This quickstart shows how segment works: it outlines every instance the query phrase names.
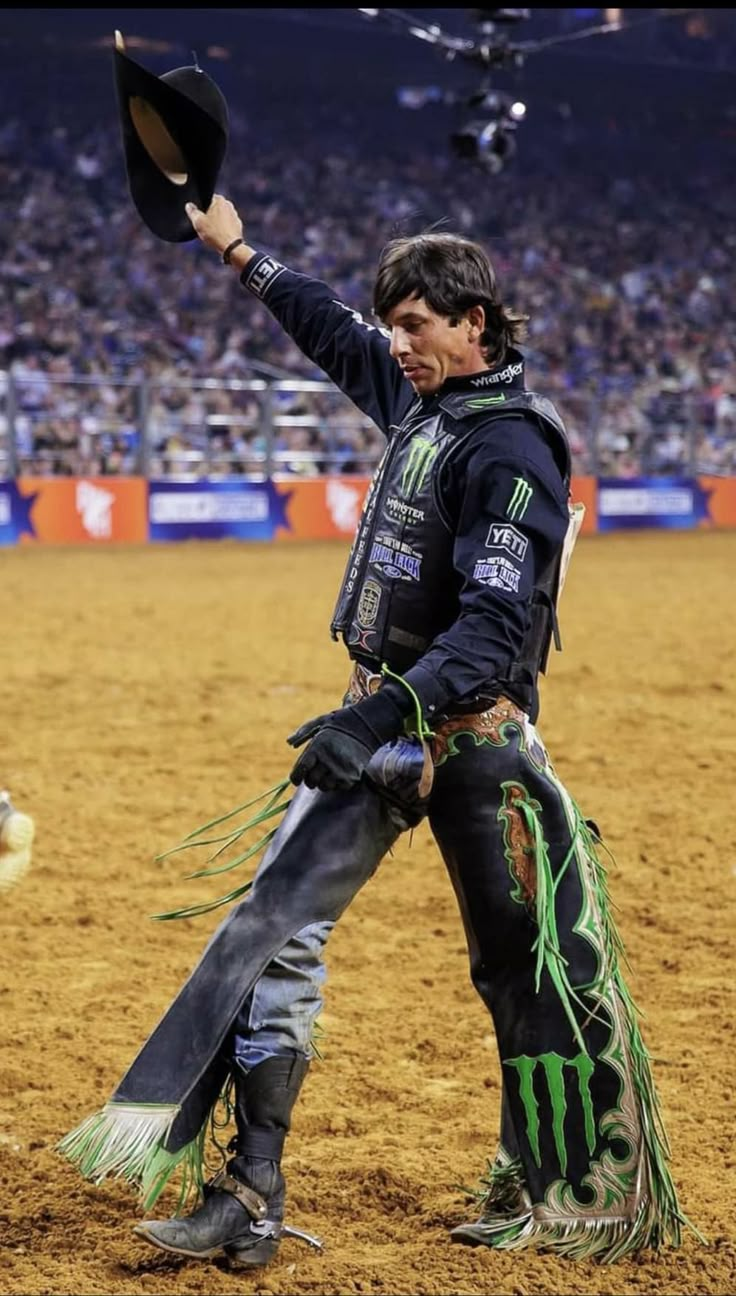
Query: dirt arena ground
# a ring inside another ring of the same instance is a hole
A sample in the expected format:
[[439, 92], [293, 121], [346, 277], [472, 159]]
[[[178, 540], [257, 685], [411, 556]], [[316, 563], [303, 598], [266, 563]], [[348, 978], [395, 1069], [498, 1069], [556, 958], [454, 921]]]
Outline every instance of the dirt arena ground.
[[425, 828], [399, 845], [338, 926], [331, 942], [323, 1051], [307, 1082], [285, 1157], [292, 1222], [323, 1237], [323, 1256], [287, 1240], [272, 1268], [248, 1277], [217, 1262], [189, 1263], [146, 1248], [129, 1231], [139, 1214], [133, 1194], [117, 1181], [93, 1188], [53, 1151], [59, 1137], [104, 1102], [195, 961], [219, 916], [181, 923], [155, 924], [147, 916], [182, 901], [220, 894], [217, 882], [186, 882], [181, 858], [155, 864], [152, 857], [210, 816], [269, 786], [291, 768], [286, 733], [339, 699], [347, 675], [344, 651], [330, 642], [326, 628], [345, 551], [341, 545], [284, 546], [190, 545], [109, 550], [0, 550], [2, 621], [0, 640], [0, 780], [38, 820], [34, 870], [0, 901], [2, 1048], [0, 1095], [0, 1292], [18, 1294], [163, 1293], [379, 1294], [724, 1293], [735, 1290], [733, 1104], [732, 895], [736, 857], [736, 598], [736, 534], [650, 534], [585, 539], [579, 546], [563, 602], [564, 654], [552, 661], [540, 726], [557, 767], [586, 813], [597, 819], [617, 859], [610, 878], [673, 1147], [674, 1174], [685, 1210], [708, 1237], [708, 1249], [688, 1237], [680, 1251], [646, 1255], [610, 1268], [451, 1246], [445, 1231], [469, 1211], [455, 1185], [474, 1183], [495, 1143], [500, 1074], [489, 1022], [470, 985], [460, 922], [444, 871]]

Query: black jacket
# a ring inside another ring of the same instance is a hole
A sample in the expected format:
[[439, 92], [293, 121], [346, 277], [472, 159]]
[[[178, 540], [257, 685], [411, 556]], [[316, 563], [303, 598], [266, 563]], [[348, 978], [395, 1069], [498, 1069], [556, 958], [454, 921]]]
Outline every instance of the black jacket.
[[377, 670], [384, 661], [411, 684], [428, 715], [505, 692], [537, 716], [536, 672], [546, 659], [560, 554], [569, 521], [569, 453], [561, 420], [549, 402], [523, 391], [523, 357], [512, 349], [501, 366], [462, 378], [449, 379], [432, 397], [418, 398], [389, 352], [389, 337], [338, 301], [324, 283], [287, 269], [269, 256], [256, 255], [242, 273], [242, 283], [264, 302], [299, 347], [388, 436], [388, 446], [369, 491], [333, 619], [332, 632], [344, 638], [351, 655]]

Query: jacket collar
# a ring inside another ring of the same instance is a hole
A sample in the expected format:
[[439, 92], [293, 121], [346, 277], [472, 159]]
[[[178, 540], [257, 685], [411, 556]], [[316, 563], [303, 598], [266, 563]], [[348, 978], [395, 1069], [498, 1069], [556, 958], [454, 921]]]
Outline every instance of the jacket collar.
[[509, 346], [501, 364], [492, 364], [490, 368], [482, 369], [477, 373], [466, 373], [458, 378], [447, 378], [442, 385], [441, 395], [449, 391], [463, 391], [469, 388], [472, 391], [491, 391], [508, 388], [515, 388], [523, 390], [523, 355], [514, 346]]
[[524, 356], [514, 348], [510, 347], [506, 351], [503, 361], [499, 364], [492, 366], [473, 374], [449, 378], [435, 395], [440, 396], [458, 391], [493, 391], [513, 389], [525, 390]]

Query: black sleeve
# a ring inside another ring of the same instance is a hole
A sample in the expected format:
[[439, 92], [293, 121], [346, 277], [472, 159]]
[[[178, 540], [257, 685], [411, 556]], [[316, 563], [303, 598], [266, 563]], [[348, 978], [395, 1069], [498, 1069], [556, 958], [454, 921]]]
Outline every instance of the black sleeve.
[[267, 255], [256, 254], [241, 273], [241, 283], [262, 301], [308, 359], [312, 361], [387, 435], [392, 424], [398, 424], [414, 399], [413, 390], [389, 352], [389, 339], [383, 330], [365, 322], [359, 314], [335, 299], [334, 294], [325, 283], [289, 269]]
[[530, 615], [530, 599], [537, 577], [562, 546], [568, 525], [567, 493], [552, 460], [532, 445], [530, 458], [520, 454], [498, 460], [486, 445], [469, 460], [458, 489], [458, 505], [455, 520], [454, 565], [460, 579], [460, 613], [450, 629], [436, 638], [425, 653], [404, 677], [416, 692], [427, 715], [443, 710], [449, 703], [483, 692], [493, 680], [503, 680], [520, 652]]

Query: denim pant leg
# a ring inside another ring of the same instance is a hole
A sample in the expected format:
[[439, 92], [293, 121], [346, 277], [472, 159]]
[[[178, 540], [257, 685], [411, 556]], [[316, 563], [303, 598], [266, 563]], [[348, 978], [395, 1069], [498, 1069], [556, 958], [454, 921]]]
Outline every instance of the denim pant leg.
[[246, 999], [234, 1023], [232, 1042], [233, 1059], [241, 1070], [247, 1072], [268, 1057], [296, 1051], [307, 1057], [312, 1057], [311, 1037], [314, 1022], [322, 1006], [321, 990], [326, 977], [326, 969], [322, 957], [324, 946], [335, 923], [324, 921], [303, 927], [282, 949], [265, 970]]

